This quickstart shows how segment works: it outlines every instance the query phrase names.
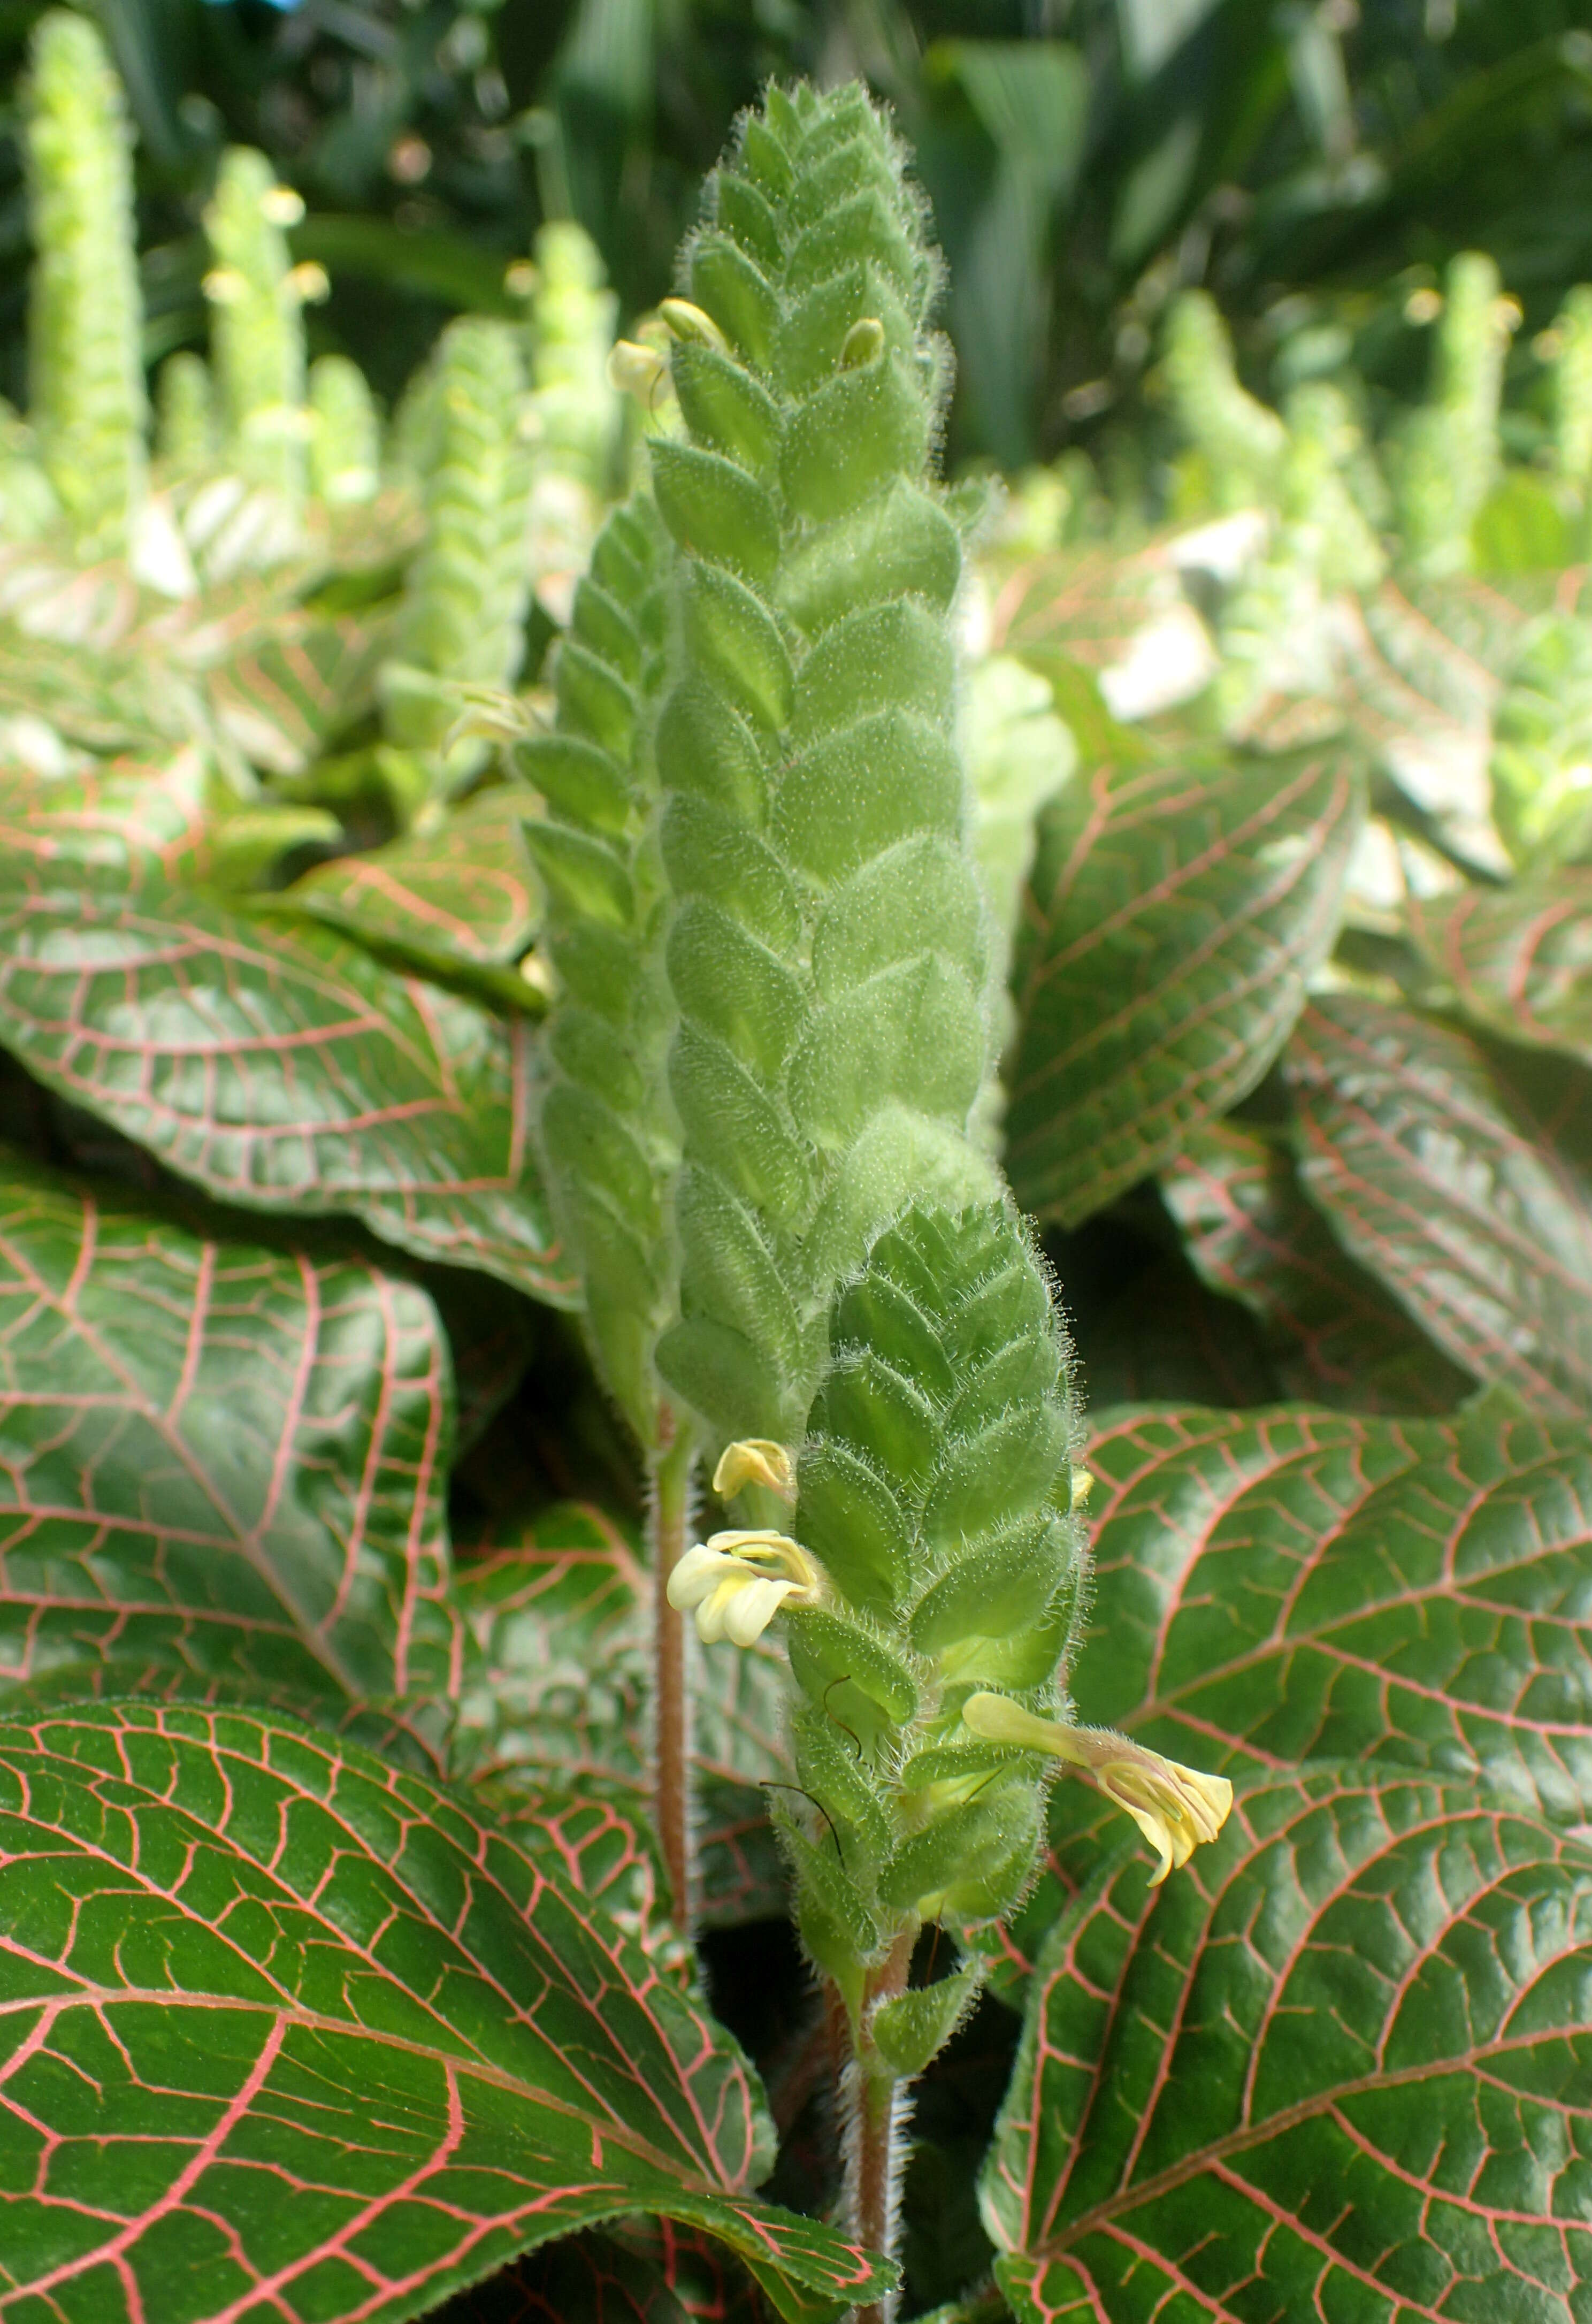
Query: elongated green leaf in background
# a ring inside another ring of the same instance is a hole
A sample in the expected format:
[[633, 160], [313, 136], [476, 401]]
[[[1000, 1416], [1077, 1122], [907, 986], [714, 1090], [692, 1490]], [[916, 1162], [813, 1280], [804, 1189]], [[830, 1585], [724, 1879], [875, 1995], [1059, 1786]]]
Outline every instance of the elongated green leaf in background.
[[231, 910], [198, 892], [91, 892], [14, 877], [0, 885], [0, 1039], [39, 1080], [133, 1138], [216, 1197], [263, 1209], [357, 1215], [380, 1236], [419, 1256], [483, 1269], [541, 1298], [567, 1303], [574, 1293], [552, 1236], [529, 1143], [532, 1064], [527, 1027], [500, 1019], [462, 997], [387, 969], [335, 931], [308, 925], [290, 929]]
[[324, 1259], [202, 1237], [132, 1202], [12, 1163], [0, 1181], [0, 1680], [92, 1687], [144, 1672], [154, 1684], [253, 1691], [312, 1703], [458, 1692], [467, 1637], [449, 1597], [445, 1496], [452, 1419], [444, 1342], [432, 1303], [417, 1288], [355, 1259]]
[[1459, 1008], [1485, 1028], [1532, 1047], [1564, 1050], [1592, 1065], [1592, 870], [1572, 869], [1541, 878], [1518, 880], [1501, 889], [1469, 889], [1456, 897], [1409, 903], [1411, 930], [1430, 964], [1449, 987]]
[[512, 964], [527, 950], [540, 921], [540, 894], [520, 831], [529, 797], [522, 789], [504, 788], [488, 791], [430, 831], [407, 835], [371, 853], [341, 858], [314, 869], [286, 893], [283, 906], [412, 959], [448, 971]]
[[742, 2254], [783, 2316], [832, 2318], [879, 2279], [833, 2231], [757, 2203], [749, 2191], [770, 2160], [769, 2129], [750, 2070], [736, 2047], [605, 1918], [433, 1786], [361, 1751], [257, 1716], [118, 1706], [0, 1729], [0, 1927], [11, 2031], [0, 2107], [6, 2229], [0, 2253], [0, 2298], [118, 2324], [156, 2315], [276, 2310], [321, 2319], [400, 2319], [558, 2233], [640, 2209], [705, 2227]]
[[1162, 1194], [1180, 1227], [1190, 1259], [1210, 1287], [1242, 1302], [1264, 1324], [1269, 1351], [1287, 1394], [1363, 1412], [1415, 1413], [1449, 1411], [1475, 1383], [1432, 1346], [1390, 1296], [1343, 1251], [1323, 1219], [1299, 1190], [1291, 1154], [1284, 1139], [1231, 1120], [1210, 1123], [1193, 1132], [1162, 1174]]
[[[513, 1822], [515, 1789], [536, 1808], [547, 1788], [617, 1801], [628, 1812], [641, 1812], [649, 1775], [646, 1733], [651, 1629], [650, 1581], [621, 1531], [598, 1509], [570, 1503], [544, 1512], [517, 1544], [463, 1562], [456, 1581], [457, 1600], [480, 1651], [479, 1679], [464, 1703], [463, 1726], [477, 1766], [504, 1789], [503, 1814]], [[784, 1751], [784, 1659], [772, 1639], [748, 1649], [704, 1649], [695, 1704], [701, 1910], [709, 1923], [779, 1913], [784, 1907], [785, 1871], [759, 1785], [791, 1776]]]
[[1472, 2318], [1570, 2324], [1592, 2291], [1592, 2242], [1582, 2227], [1592, 2130], [1592, 2043], [1583, 1998], [1592, 1969], [1592, 1852], [1572, 1838], [1460, 1788], [1374, 1767], [1339, 1766], [1257, 1783], [1239, 1797], [1223, 1837], [1160, 1890], [1147, 1889], [1142, 1849], [1119, 1849], [1055, 1929], [1033, 1982], [1023, 2045], [983, 2185], [986, 2222], [1006, 2254], [997, 2271], [1022, 2324], [1220, 2324]]
[[1285, 1065], [1295, 1097], [1300, 1181], [1351, 1256], [1383, 1282], [1440, 1349], [1479, 1379], [1500, 1381], [1543, 1414], [1571, 1415], [1592, 1410], [1592, 1082], [1568, 1063], [1528, 1074], [1529, 1058], [1517, 1069], [1451, 1028], [1355, 994], [1338, 993], [1313, 1001], [1299, 1023]]
[[1302, 1003], [1305, 981], [1333, 941], [1347, 859], [1362, 814], [1359, 785], [1346, 761], [1331, 755], [1110, 767], [1075, 779], [1044, 813], [1013, 977], [1022, 1026], [1010, 1079], [1008, 1165], [1020, 1202], [1043, 1216], [1072, 1224], [1163, 1165], [1192, 1129], [1247, 1094], [1277, 1055]]

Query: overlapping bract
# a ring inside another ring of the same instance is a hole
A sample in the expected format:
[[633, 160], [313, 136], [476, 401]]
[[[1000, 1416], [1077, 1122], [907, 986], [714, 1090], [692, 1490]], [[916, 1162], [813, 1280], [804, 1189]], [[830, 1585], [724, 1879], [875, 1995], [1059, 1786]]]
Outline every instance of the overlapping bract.
[[650, 736], [664, 678], [671, 548], [649, 499], [640, 494], [608, 518], [575, 598], [571, 629], [559, 650], [556, 731], [518, 752], [522, 771], [540, 790], [548, 813], [526, 826], [546, 892], [546, 936], [559, 989], [544, 1044], [549, 1075], [539, 1129], [549, 1187], [563, 1234], [581, 1272], [590, 1339], [608, 1385], [645, 1443], [654, 1443], [659, 1426], [653, 1349], [676, 1304], [668, 1197], [676, 1143], [663, 1076], [672, 1015], [660, 968], [663, 899], [657, 844]]
[[786, 1617], [793, 1674], [803, 1696], [793, 1724], [797, 1772], [826, 1823], [782, 1817], [801, 1871], [801, 1924], [812, 1951], [851, 1993], [860, 1960], [940, 1911], [979, 1921], [1005, 1912], [1028, 1879], [1037, 1829], [1043, 1766], [1030, 1754], [980, 1744], [962, 1727], [961, 1705], [975, 1690], [998, 1689], [1048, 1711], [1080, 1608], [1084, 1564], [1069, 1505], [1073, 1426], [1063, 1342], [1052, 1314], [1048, 1286], [1019, 1221], [998, 1206], [957, 1213], [916, 1204], [872, 1244], [864, 1269], [842, 1290], [830, 1316], [831, 1359], [800, 1458], [795, 1530], [828, 1576], [820, 1606]]
[[658, 1351], [663, 1377], [722, 1436], [796, 1436], [821, 1365], [829, 1294], [890, 1213], [912, 1193], [985, 1200], [992, 1179], [964, 1132], [989, 1061], [988, 928], [967, 842], [966, 789], [951, 729], [955, 668], [946, 617], [962, 570], [960, 539], [943, 496], [926, 480], [945, 367], [926, 320], [939, 277], [898, 151], [860, 88], [825, 96], [771, 93], [710, 184], [709, 221], [687, 249], [672, 371], [688, 437], [652, 445], [653, 489], [679, 552], [683, 664], [657, 729], [662, 862], [674, 905], [666, 964], [680, 1020], [669, 1059], [669, 1089], [684, 1138], [677, 1201], [683, 1314]]

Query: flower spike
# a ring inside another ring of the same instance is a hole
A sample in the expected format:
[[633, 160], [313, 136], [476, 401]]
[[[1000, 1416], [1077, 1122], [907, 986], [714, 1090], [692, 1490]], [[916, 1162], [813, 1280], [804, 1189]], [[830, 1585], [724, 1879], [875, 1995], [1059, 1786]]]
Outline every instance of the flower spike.
[[670, 1574], [667, 1592], [669, 1604], [680, 1611], [695, 1609], [698, 1637], [707, 1645], [727, 1637], [738, 1646], [751, 1646], [787, 1601], [812, 1606], [821, 1596], [822, 1577], [818, 1566], [799, 1544], [776, 1532], [739, 1530], [719, 1533], [686, 1552]]
[[1171, 1870], [1186, 1865], [1196, 1846], [1216, 1839], [1231, 1811], [1232, 1785], [1226, 1778], [1191, 1769], [1109, 1730], [1081, 1728], [1039, 1717], [1008, 1697], [991, 1692], [976, 1692], [962, 1705], [962, 1723], [983, 1739], [1041, 1752], [1089, 1773], [1109, 1799], [1133, 1818], [1160, 1858], [1151, 1886], [1160, 1886]]

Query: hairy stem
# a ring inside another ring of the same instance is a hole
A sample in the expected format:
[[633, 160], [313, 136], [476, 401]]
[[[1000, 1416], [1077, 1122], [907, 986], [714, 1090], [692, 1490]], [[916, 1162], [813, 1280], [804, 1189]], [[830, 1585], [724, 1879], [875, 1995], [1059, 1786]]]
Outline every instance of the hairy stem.
[[[869, 1975], [854, 2056], [847, 2070], [847, 2183], [848, 2226], [853, 2239], [871, 2251], [894, 2258], [896, 2252], [901, 2154], [898, 2143], [906, 2125], [906, 2086], [874, 2049], [866, 2031], [868, 2014], [876, 2004], [894, 1997], [906, 1988], [916, 1932], [910, 1928], [899, 1936], [881, 1966]], [[888, 2295], [855, 2310], [855, 2324], [890, 2324], [896, 2310], [896, 2296]]]
[[695, 1451], [695, 1437], [666, 1404], [660, 1416], [659, 1449], [649, 1462], [649, 1523], [655, 1593], [653, 1717], [655, 1820], [676, 1921], [689, 1933], [694, 1910], [691, 1831], [691, 1728], [686, 1618], [668, 1604], [667, 1579], [686, 1549], [692, 1516], [692, 1484]]

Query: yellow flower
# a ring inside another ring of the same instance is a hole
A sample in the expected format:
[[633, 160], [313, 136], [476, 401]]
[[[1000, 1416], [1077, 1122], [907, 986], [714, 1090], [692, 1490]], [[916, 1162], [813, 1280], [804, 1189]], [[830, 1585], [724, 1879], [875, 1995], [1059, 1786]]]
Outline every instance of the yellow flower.
[[686, 1552], [671, 1572], [667, 1589], [667, 1602], [678, 1611], [695, 1609], [698, 1635], [705, 1645], [727, 1637], [742, 1648], [753, 1644], [785, 1603], [814, 1604], [820, 1592], [822, 1576], [816, 1563], [797, 1543], [776, 1532], [739, 1530], [719, 1533]]
[[1159, 1865], [1150, 1885], [1160, 1885], [1173, 1868], [1184, 1866], [1198, 1845], [1216, 1839], [1231, 1810], [1233, 1793], [1228, 1779], [1191, 1769], [1113, 1732], [1072, 1726], [1038, 1717], [1009, 1698], [991, 1692], [977, 1692], [962, 1707], [963, 1724], [984, 1739], [1044, 1753], [1087, 1772], [1113, 1803], [1131, 1815], [1158, 1856]]
[[787, 1448], [770, 1440], [753, 1439], [733, 1442], [723, 1451], [713, 1475], [713, 1490], [722, 1499], [731, 1499], [750, 1484], [761, 1485], [789, 1503], [796, 1500], [794, 1464]]

